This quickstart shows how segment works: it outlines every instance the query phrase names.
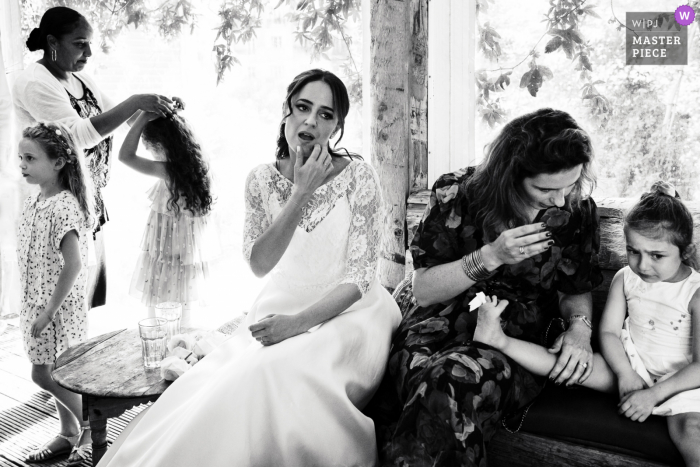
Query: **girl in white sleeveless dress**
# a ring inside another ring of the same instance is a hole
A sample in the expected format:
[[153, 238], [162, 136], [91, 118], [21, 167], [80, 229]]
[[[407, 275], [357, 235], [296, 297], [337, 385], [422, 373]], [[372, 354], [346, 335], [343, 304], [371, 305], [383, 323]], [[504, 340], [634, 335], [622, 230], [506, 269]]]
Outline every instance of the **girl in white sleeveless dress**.
[[[386, 364], [391, 336], [401, 317], [393, 299], [376, 278], [379, 241], [380, 192], [376, 174], [368, 163], [341, 157], [327, 148], [327, 141], [342, 125], [349, 103], [344, 85], [334, 75], [317, 69], [299, 75], [287, 90], [286, 115], [281, 128], [277, 163], [257, 166], [249, 175], [246, 188], [246, 217], [244, 233], [244, 254], [256, 275], [271, 275], [244, 322], [232, 337], [174, 382], [140, 420], [133, 422], [100, 462], [100, 467], [164, 467], [204, 465], [208, 467], [283, 466], [375, 466], [376, 446], [373, 421], [360, 412], [380, 383]], [[234, 283], [228, 293], [236, 293]]]
[[[619, 270], [613, 279], [600, 325], [600, 342], [603, 356], [595, 353], [592, 371], [587, 379], [580, 380], [580, 384], [598, 390], [618, 393], [620, 397], [619, 412], [633, 421], [643, 422], [652, 414], [667, 417], [669, 434], [688, 466], [700, 466], [700, 276], [693, 235], [694, 219], [670, 185], [659, 181], [627, 214], [624, 225], [628, 266]], [[479, 317], [474, 339], [493, 346], [536, 374], [547, 375], [556, 363], [556, 356], [541, 347], [506, 336], [500, 328], [499, 317], [509, 302], [491, 297], [479, 309]]]

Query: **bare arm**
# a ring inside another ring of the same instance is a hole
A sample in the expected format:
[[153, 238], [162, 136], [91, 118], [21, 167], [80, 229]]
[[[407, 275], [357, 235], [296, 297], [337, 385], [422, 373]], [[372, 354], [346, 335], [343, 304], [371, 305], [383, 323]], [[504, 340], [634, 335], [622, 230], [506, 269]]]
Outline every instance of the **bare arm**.
[[362, 297], [358, 287], [354, 284], [341, 284], [334, 289], [310, 307], [295, 315], [268, 315], [249, 327], [253, 337], [261, 341], [262, 345], [272, 345], [294, 336], [305, 332], [315, 326], [331, 319], [348, 309], [354, 303]]
[[101, 135], [106, 137], [127, 121], [135, 121], [135, 114], [140, 110], [148, 112], [152, 112], [162, 117], [169, 117], [172, 113], [172, 105], [173, 101], [167, 97], [154, 94], [138, 94], [130, 97], [113, 108], [96, 116], [90, 118], [90, 121], [97, 132]]
[[[487, 271], [493, 271], [504, 264], [514, 264], [544, 251], [549, 248], [548, 232], [542, 232], [543, 224], [537, 223], [508, 230], [502, 233], [493, 243], [485, 245], [480, 251]], [[474, 281], [468, 278], [462, 269], [462, 259], [452, 262], [425, 268], [417, 269], [414, 274], [413, 285], [414, 296], [421, 307], [445, 301], [458, 295], [474, 285]], [[519, 251], [523, 246], [523, 253]]]
[[65, 234], [61, 241], [60, 248], [64, 261], [64, 265], [60, 273], [54, 290], [44, 310], [34, 322], [31, 328], [31, 333], [33, 337], [38, 337], [50, 322], [54, 319], [55, 315], [69, 293], [79, 275], [83, 265], [81, 259], [80, 254], [78, 234], [74, 229]]
[[260, 236], [256, 239], [251, 251], [250, 260], [251, 269], [257, 277], [262, 277], [269, 273], [277, 264], [287, 249], [296, 228], [302, 217], [302, 209], [311, 199], [315, 190], [322, 184], [332, 169], [330, 162], [330, 156], [325, 149], [316, 144], [313, 151], [305, 163], [300, 154], [296, 158], [294, 172], [294, 187], [290, 199], [282, 209], [280, 214]]
[[158, 115], [147, 112], [140, 112], [139, 116], [130, 129], [120, 149], [119, 156], [119, 160], [131, 168], [141, 173], [163, 179], [167, 179], [166, 162], [155, 161], [138, 156], [136, 153], [141, 135], [148, 122], [156, 118], [161, 118]]
[[650, 389], [654, 394], [658, 401], [662, 402], [679, 393], [685, 391], [698, 388], [700, 387], [700, 288], [695, 293], [689, 304], [689, 312], [692, 320], [693, 350], [693, 361], [685, 367], [667, 379], [655, 385]]
[[621, 341], [621, 332], [627, 311], [626, 299], [624, 295], [624, 285], [623, 270], [619, 270], [615, 275], [612, 282], [600, 324], [600, 339], [601, 351], [609, 365], [619, 380], [632, 376], [637, 376], [636, 372], [632, 368]]

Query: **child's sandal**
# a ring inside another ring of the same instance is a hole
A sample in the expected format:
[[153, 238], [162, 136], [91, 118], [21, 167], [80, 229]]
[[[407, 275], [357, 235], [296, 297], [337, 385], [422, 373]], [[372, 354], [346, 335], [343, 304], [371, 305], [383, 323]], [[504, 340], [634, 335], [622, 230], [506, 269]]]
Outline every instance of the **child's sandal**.
[[[80, 433], [73, 436], [66, 436], [59, 433], [57, 436], [50, 440], [41, 447], [29, 453], [24, 462], [31, 463], [36, 463], [43, 462], [70, 453], [74, 445], [76, 439], [79, 439]], [[54, 451], [48, 448], [49, 444], [58, 438], [68, 441], [68, 445]]]
[[91, 460], [92, 454], [92, 444], [90, 440], [87, 443], [81, 444], [83, 440], [83, 435], [86, 433], [90, 433], [90, 427], [82, 427], [77, 440], [69, 456], [66, 466], [69, 467], [76, 467], [81, 465], [85, 461]]

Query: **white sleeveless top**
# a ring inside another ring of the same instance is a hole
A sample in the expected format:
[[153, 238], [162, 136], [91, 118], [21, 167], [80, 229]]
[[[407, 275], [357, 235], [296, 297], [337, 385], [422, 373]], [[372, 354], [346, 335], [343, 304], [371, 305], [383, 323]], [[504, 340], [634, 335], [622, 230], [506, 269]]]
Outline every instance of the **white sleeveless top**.
[[692, 317], [688, 307], [690, 301], [696, 291], [700, 286], [700, 273], [692, 269], [688, 278], [676, 283], [663, 282], [653, 283], [646, 283], [626, 266], [623, 270], [624, 289], [629, 315], [629, 330], [632, 341], [647, 370], [653, 378], [662, 377], [670, 373], [675, 373], [692, 362]]

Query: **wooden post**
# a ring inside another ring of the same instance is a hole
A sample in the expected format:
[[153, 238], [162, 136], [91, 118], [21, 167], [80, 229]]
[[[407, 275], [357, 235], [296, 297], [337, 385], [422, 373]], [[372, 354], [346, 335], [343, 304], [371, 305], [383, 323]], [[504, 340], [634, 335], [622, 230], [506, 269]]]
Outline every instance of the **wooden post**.
[[370, 62], [370, 89], [369, 104], [371, 111], [370, 151], [372, 163], [378, 174], [381, 182], [384, 201], [384, 211], [381, 217], [382, 240], [379, 263], [379, 277], [383, 286], [393, 289], [404, 277], [406, 235], [405, 234], [406, 200], [408, 195], [409, 117], [410, 90], [409, 75], [409, 52], [411, 48], [409, 15], [410, 2], [391, 0], [378, 0], [371, 3], [370, 12], [370, 33], [371, 37]]
[[411, 17], [411, 46], [409, 66], [410, 98], [410, 134], [409, 157], [409, 189], [411, 194], [428, 188], [428, 49], [428, 0], [411, 0], [409, 13]]
[[428, 84], [427, 80], [428, 0], [378, 0], [371, 3], [364, 1], [365, 13], [369, 12], [369, 36], [364, 38], [370, 42], [365, 79], [370, 82], [366, 89], [369, 97], [365, 117], [369, 122], [369, 150], [372, 162], [381, 180], [385, 211], [382, 216], [382, 231], [383, 235], [379, 265], [379, 275], [381, 284], [392, 290], [404, 277], [406, 247], [406, 202], [409, 192], [425, 189], [428, 183], [427, 110]]

